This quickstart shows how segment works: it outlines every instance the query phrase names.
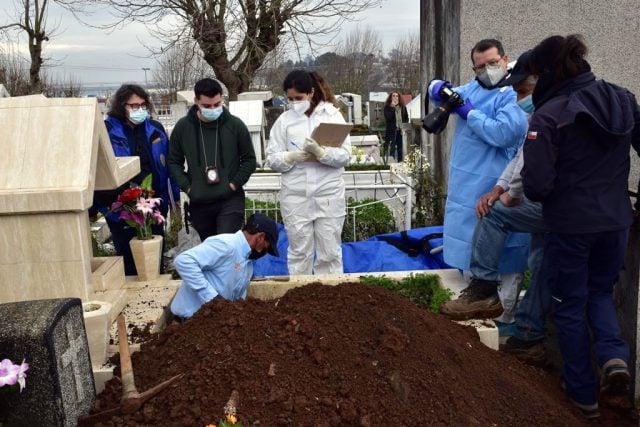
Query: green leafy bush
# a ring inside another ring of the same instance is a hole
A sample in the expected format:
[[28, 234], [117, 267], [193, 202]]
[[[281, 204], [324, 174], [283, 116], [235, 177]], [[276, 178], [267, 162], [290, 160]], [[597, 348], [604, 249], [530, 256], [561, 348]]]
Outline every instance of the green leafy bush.
[[376, 199], [369, 198], [358, 201], [349, 198], [347, 204], [350, 208], [355, 207], [359, 207], [355, 211], [355, 237], [354, 234], [354, 210], [348, 208], [342, 233], [342, 241], [347, 242], [365, 240], [375, 235], [393, 232], [397, 229], [392, 211], [383, 203], [373, 203]]
[[247, 218], [254, 213], [258, 211], [278, 222], [282, 222], [280, 211], [280, 207], [278, 202], [273, 202], [257, 200], [245, 198], [245, 217]]
[[410, 276], [398, 281], [383, 276], [379, 277], [369, 276], [360, 276], [360, 282], [365, 284], [383, 287], [397, 294], [407, 298], [418, 305], [435, 313], [439, 313], [440, 307], [443, 303], [450, 300], [454, 293], [441, 285], [440, 276], [433, 274], [411, 274]]

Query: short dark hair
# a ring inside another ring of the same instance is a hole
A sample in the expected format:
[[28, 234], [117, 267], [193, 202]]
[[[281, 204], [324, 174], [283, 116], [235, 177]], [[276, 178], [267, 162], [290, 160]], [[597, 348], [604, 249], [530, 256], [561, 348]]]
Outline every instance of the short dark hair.
[[210, 78], [204, 78], [196, 82], [194, 89], [195, 95], [198, 100], [201, 95], [209, 97], [214, 97], [218, 95], [222, 95], [223, 91], [222, 87], [218, 81], [214, 79]]
[[126, 109], [126, 102], [134, 95], [136, 95], [143, 99], [147, 106], [147, 110], [151, 116], [153, 112], [153, 105], [149, 95], [141, 86], [133, 84], [123, 84], [115, 93], [112, 98], [110, 108], [108, 112], [108, 116], [125, 120], [129, 118]]
[[475, 65], [473, 57], [474, 53], [478, 52], [480, 53], [492, 48], [497, 48], [498, 52], [501, 57], [505, 55], [505, 51], [501, 42], [495, 39], [483, 39], [475, 44], [471, 51], [471, 60], [473, 65]]

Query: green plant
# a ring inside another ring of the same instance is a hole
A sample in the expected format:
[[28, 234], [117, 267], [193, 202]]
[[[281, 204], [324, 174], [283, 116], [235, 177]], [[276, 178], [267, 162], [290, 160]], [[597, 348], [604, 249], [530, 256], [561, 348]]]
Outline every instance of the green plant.
[[[365, 240], [375, 235], [387, 233], [395, 231], [396, 226], [393, 214], [389, 208], [383, 203], [371, 198], [355, 201], [351, 197], [347, 201], [348, 208], [346, 217], [342, 232], [342, 241], [347, 242]], [[354, 234], [354, 213], [355, 215], [355, 237]]]
[[182, 210], [170, 210], [169, 217], [168, 226], [166, 227], [165, 238], [165, 251], [169, 250], [178, 245], [178, 233], [183, 225], [183, 219]]
[[526, 270], [524, 273], [523, 281], [522, 285], [522, 289], [525, 290], [529, 289], [531, 280], [531, 272], [530, 270]]
[[442, 304], [452, 298], [453, 292], [441, 286], [440, 276], [433, 274], [412, 274], [400, 280], [394, 280], [383, 276], [379, 277], [371, 276], [360, 276], [360, 282], [365, 284], [383, 287], [397, 294], [407, 298], [418, 305], [435, 313], [438, 313]]
[[389, 170], [390, 166], [386, 165], [364, 164], [351, 164], [345, 167], [346, 172], [347, 171], [368, 171], [385, 170]]
[[281, 221], [280, 211], [280, 207], [279, 202], [273, 202], [257, 200], [253, 199], [245, 198], [245, 216], [249, 216], [254, 213], [259, 211], [261, 212], [275, 221]]
[[413, 207], [413, 212], [412, 225], [414, 228], [432, 225], [438, 225], [443, 223], [443, 217], [445, 197], [441, 187], [432, 175], [430, 165], [425, 155], [419, 150], [415, 150], [407, 155], [402, 162], [397, 165], [395, 171], [400, 174], [411, 177], [415, 200]]

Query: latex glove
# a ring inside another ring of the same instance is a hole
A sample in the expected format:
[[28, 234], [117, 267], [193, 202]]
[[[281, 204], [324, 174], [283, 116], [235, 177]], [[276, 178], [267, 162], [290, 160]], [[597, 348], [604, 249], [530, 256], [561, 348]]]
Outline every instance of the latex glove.
[[470, 111], [474, 109], [474, 107], [471, 102], [471, 101], [467, 99], [464, 104], [460, 107], [456, 108], [454, 111], [462, 118], [466, 120], [468, 115]]
[[308, 153], [312, 154], [318, 159], [324, 157], [325, 153], [325, 149], [317, 143], [314, 139], [310, 138], [306, 138], [303, 147], [304, 151]]
[[310, 154], [305, 151], [288, 151], [283, 154], [283, 159], [285, 163], [292, 164], [306, 161], [310, 158]]
[[476, 214], [479, 219], [487, 215], [490, 209], [493, 205], [495, 201], [499, 199], [504, 192], [503, 188], [499, 186], [495, 186], [491, 192], [483, 194], [479, 199], [476, 206]]
[[450, 82], [443, 80], [434, 79], [429, 83], [427, 91], [430, 97], [436, 101], [444, 101], [440, 95], [440, 91], [445, 87], [451, 88], [452, 86]]

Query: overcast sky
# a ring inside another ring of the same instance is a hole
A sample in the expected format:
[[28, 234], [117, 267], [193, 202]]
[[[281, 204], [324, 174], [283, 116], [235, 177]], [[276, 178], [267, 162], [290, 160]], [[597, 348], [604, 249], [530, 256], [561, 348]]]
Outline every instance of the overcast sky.
[[[139, 40], [153, 46], [154, 40], [142, 24], [129, 24], [124, 28], [109, 32], [84, 26], [80, 23], [68, 12], [51, 2], [48, 20], [48, 26], [58, 25], [60, 34], [44, 45], [44, 56], [49, 59], [51, 71], [59, 75], [72, 76], [86, 85], [119, 84], [123, 82], [145, 83], [145, 73], [142, 68], [153, 68], [156, 60], [147, 57], [148, 53]], [[362, 27], [368, 26], [377, 31], [384, 44], [383, 54], [386, 54], [393, 44], [409, 32], [417, 32], [419, 28], [419, 0], [385, 0], [381, 6], [361, 13], [357, 17], [360, 22], [343, 25], [342, 32], [336, 39], [337, 41], [358, 25]], [[19, 0], [0, 0], [0, 15], [15, 16], [15, 5]], [[109, 21], [107, 10], [84, 19], [98, 24]], [[147, 71], [148, 82], [152, 81], [152, 71]], [[22, 49], [26, 48], [23, 40]]]

